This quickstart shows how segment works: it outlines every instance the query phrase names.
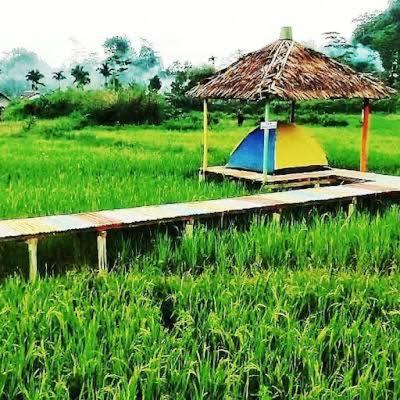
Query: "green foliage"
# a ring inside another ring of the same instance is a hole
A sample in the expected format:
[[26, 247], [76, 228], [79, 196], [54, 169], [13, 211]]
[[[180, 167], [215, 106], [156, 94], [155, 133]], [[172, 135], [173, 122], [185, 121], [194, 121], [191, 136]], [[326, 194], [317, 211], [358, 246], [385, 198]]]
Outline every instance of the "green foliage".
[[[103, 45], [107, 58], [100, 71], [105, 78], [107, 77], [104, 75], [105, 71], [110, 78], [111, 87], [115, 90], [121, 87], [121, 77], [123, 73], [127, 71], [129, 66], [132, 62], [131, 58], [135, 55], [130, 40], [125, 36], [115, 36], [105, 40]], [[106, 65], [108, 68], [104, 69]]]
[[159, 124], [164, 118], [165, 105], [163, 98], [152, 91], [149, 92], [140, 87], [121, 89], [115, 94], [112, 102], [94, 105], [89, 112], [89, 118], [93, 123], [100, 124], [138, 124], [142, 123], [153, 124]]
[[53, 72], [53, 79], [57, 81], [58, 83], [58, 89], [61, 90], [61, 81], [67, 79], [65, 75], [64, 76], [64, 71], [60, 70], [62, 71], [59, 71]]
[[149, 89], [157, 92], [161, 89], [162, 85], [161, 81], [158, 75], [155, 75], [154, 77], [149, 80]]
[[[168, 130], [187, 131], [200, 130], [203, 126], [203, 114], [200, 112], [196, 112], [194, 111], [189, 113], [185, 113], [167, 120], [162, 124], [163, 128]], [[209, 126], [217, 125], [219, 122], [219, 114], [215, 113], [210, 113], [209, 115], [208, 122]]]
[[389, 84], [400, 88], [400, 0], [394, 0], [389, 3], [388, 8], [382, 12], [364, 15], [360, 17], [358, 25], [354, 33], [354, 38], [358, 41], [378, 51], [382, 59], [383, 65], [386, 71], [386, 76]]
[[366, 73], [376, 73], [382, 71], [382, 65], [380, 57], [378, 53], [363, 45], [355, 42], [351, 43], [346, 40], [342, 35], [337, 32], [328, 32], [324, 34], [326, 42], [324, 49], [325, 53], [341, 62], [350, 66], [356, 71]]
[[[339, 99], [326, 101], [317, 100], [303, 101], [296, 104], [296, 113], [302, 114], [305, 113], [330, 114], [330, 115], [337, 114], [360, 114], [363, 107], [363, 99]], [[393, 96], [390, 98], [377, 101], [372, 101], [372, 108], [373, 112], [395, 113], [400, 110], [400, 96]], [[271, 110], [277, 114], [283, 114], [288, 113], [289, 107], [288, 102], [282, 101], [273, 101], [271, 104]], [[260, 115], [261, 108], [259, 109], [253, 109]]]
[[84, 66], [80, 65], [77, 65], [71, 69], [71, 75], [74, 79], [73, 83], [77, 85], [78, 88], [82, 89], [91, 82], [90, 76], [89, 72], [85, 70]]
[[27, 73], [26, 78], [27, 81], [31, 82], [31, 86], [32, 90], [37, 91], [39, 86], [44, 86], [46, 85], [40, 81], [44, 78], [44, 75], [38, 70], [32, 70]]
[[[27, 90], [29, 86], [25, 78], [28, 71], [37, 70], [41, 71], [46, 76], [50, 74], [51, 70], [50, 66], [35, 53], [23, 48], [14, 48], [0, 59], [0, 91], [11, 97], [19, 96], [23, 91]], [[46, 86], [51, 86], [51, 82], [45, 80]]]
[[187, 111], [195, 109], [201, 109], [201, 103], [199, 100], [191, 98], [187, 96], [187, 91], [194, 87], [195, 85], [211, 75], [215, 72], [215, 68], [213, 66], [205, 65], [198, 67], [193, 67], [189, 64], [185, 64], [175, 63], [169, 72], [174, 75], [174, 80], [171, 85], [171, 90], [168, 96], [168, 100], [174, 109], [178, 110], [178, 112]]
[[108, 85], [108, 79], [111, 77], [114, 70], [113, 69], [108, 62], [106, 62], [101, 65], [101, 66], [97, 68], [97, 70], [104, 78], [104, 87], [107, 87]]
[[343, 127], [349, 125], [348, 121], [343, 117], [327, 114], [321, 114], [313, 112], [309, 113], [305, 112], [303, 113], [298, 113], [296, 116], [296, 122], [302, 124], [306, 124], [326, 126], [326, 127], [331, 126], [339, 126]]
[[4, 117], [9, 120], [19, 120], [32, 115], [42, 118], [55, 118], [69, 115], [76, 112], [87, 117], [87, 120], [94, 124], [112, 124], [119, 123], [123, 124], [132, 123], [159, 123], [163, 120], [165, 111], [165, 105], [162, 97], [153, 92], [149, 92], [138, 86], [132, 88], [122, 89], [116, 92], [105, 90], [94, 90], [85, 92], [78, 90], [69, 89], [65, 91], [58, 91], [44, 95], [37, 99], [29, 102], [14, 102], [7, 108]]

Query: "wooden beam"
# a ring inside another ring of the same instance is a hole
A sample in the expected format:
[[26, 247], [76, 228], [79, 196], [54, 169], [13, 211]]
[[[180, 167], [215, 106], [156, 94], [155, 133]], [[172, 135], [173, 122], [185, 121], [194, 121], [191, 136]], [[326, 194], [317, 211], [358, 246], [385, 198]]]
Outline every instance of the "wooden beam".
[[207, 99], [204, 99], [203, 102], [203, 159], [202, 172], [201, 179], [205, 179], [206, 170], [208, 166], [208, 106]]
[[34, 282], [37, 278], [38, 273], [37, 260], [37, 249], [38, 239], [36, 238], [31, 238], [26, 241], [27, 245], [28, 245], [29, 261], [29, 280]]
[[360, 172], [367, 172], [368, 168], [368, 143], [369, 135], [370, 117], [371, 107], [369, 99], [364, 99], [363, 115], [362, 132], [361, 140], [360, 161]]
[[107, 271], [107, 251], [106, 240], [107, 232], [105, 231], [102, 231], [98, 232], [97, 240], [98, 254], [98, 266], [99, 272], [103, 272]]

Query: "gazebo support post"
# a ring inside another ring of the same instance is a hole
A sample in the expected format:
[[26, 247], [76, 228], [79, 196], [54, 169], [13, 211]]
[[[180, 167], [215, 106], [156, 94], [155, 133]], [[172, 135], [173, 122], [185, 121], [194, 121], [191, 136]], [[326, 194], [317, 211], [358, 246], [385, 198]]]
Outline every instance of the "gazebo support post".
[[296, 103], [295, 100], [293, 100], [290, 102], [289, 117], [289, 123], [291, 123], [291, 124], [295, 123], [295, 107]]
[[[268, 168], [268, 158], [269, 138], [269, 131], [268, 129], [264, 129], [264, 133], [263, 154], [263, 170], [264, 180], [267, 180]], [[268, 99], [265, 105], [265, 109], [264, 116], [265, 122], [269, 122], [269, 118], [270, 106], [269, 101]]]
[[361, 140], [360, 161], [360, 172], [367, 172], [368, 168], [368, 149], [369, 129], [370, 121], [371, 105], [369, 99], [365, 98], [364, 101], [363, 113], [362, 132]]
[[200, 175], [200, 180], [205, 180], [206, 172], [206, 170], [208, 166], [208, 104], [207, 99], [204, 99], [203, 102], [203, 158], [202, 171]]

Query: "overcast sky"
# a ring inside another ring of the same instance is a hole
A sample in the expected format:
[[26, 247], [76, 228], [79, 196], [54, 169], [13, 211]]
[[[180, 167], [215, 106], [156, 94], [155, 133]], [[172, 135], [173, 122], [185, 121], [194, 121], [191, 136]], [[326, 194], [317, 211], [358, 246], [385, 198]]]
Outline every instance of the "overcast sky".
[[72, 48], [77, 44], [93, 51], [101, 51], [101, 44], [106, 37], [118, 34], [126, 34], [135, 44], [141, 36], [148, 39], [160, 53], [166, 65], [178, 58], [180, 61], [188, 60], [194, 63], [206, 62], [210, 56], [225, 57], [238, 49], [253, 50], [259, 48], [278, 37], [281, 25], [292, 25], [295, 40], [319, 42], [322, 32], [331, 31], [338, 31], [349, 37], [354, 26], [352, 20], [363, 12], [386, 8], [387, 0], [247, 0], [242, 1], [230, 0], [106, 0], [70, 0], [66, 1], [34, 0], [1, 0], [0, 13], [0, 53], [7, 51], [14, 47], [25, 47], [36, 52], [53, 66], [58, 66], [71, 55]]

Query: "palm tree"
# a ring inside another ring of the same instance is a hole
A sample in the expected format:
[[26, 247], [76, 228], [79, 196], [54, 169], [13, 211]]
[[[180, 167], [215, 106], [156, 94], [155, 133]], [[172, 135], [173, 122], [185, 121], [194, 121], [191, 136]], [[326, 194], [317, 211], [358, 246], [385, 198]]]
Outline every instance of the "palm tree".
[[61, 81], [66, 79], [66, 76], [64, 75], [64, 71], [60, 70], [62, 71], [53, 72], [53, 79], [55, 79], [58, 83], [58, 90], [61, 90]]
[[35, 91], [38, 90], [38, 85], [45, 86], [45, 84], [39, 81], [44, 78], [44, 75], [39, 72], [41, 71], [37, 70], [32, 70], [28, 72], [26, 76], [26, 80], [31, 82], [31, 89]]
[[84, 70], [84, 67], [80, 65], [76, 65], [71, 71], [71, 76], [74, 77], [74, 82], [72, 83], [76, 83], [78, 88], [84, 89], [85, 88], [83, 87], [91, 82], [90, 75], [88, 71]]
[[114, 69], [111, 67], [110, 67], [109, 63], [106, 62], [102, 64], [101, 67], [98, 67], [97, 70], [104, 78], [104, 86], [107, 87], [108, 85], [108, 79], [113, 73]]

